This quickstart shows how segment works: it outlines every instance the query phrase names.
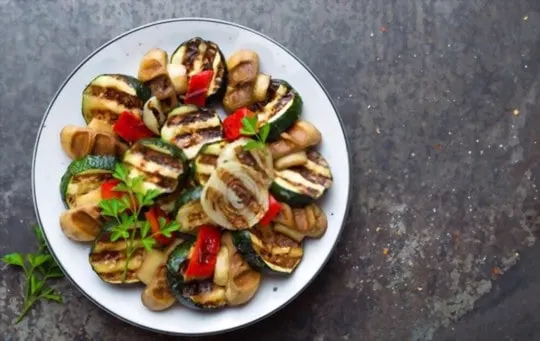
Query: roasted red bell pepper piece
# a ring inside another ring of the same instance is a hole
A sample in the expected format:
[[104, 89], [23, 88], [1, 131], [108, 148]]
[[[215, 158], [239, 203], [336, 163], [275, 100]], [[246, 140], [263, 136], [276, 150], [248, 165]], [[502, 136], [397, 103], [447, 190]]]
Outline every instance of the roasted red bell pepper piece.
[[167, 224], [170, 220], [167, 215], [165, 211], [160, 208], [156, 206], [152, 206], [145, 214], [145, 217], [147, 220], [149, 222], [153, 238], [161, 245], [170, 245], [174, 240], [174, 236], [168, 237], [164, 236], [160, 231], [159, 218], [165, 218]]
[[274, 218], [280, 213], [281, 208], [281, 204], [270, 194], [269, 195], [269, 207], [267, 211], [259, 223], [263, 226], [269, 225]]
[[213, 226], [207, 225], [200, 226], [200, 228], [190, 260], [184, 273], [185, 280], [197, 280], [209, 278], [213, 275], [218, 253], [220, 248], [221, 238], [221, 233], [219, 229]]
[[230, 142], [235, 140], [241, 137], [241, 130], [243, 126], [242, 119], [247, 116], [251, 116], [255, 114], [245, 107], [244, 107], [237, 110], [232, 114], [225, 118], [223, 122], [223, 126], [224, 136], [226, 140]]
[[188, 85], [188, 89], [184, 99], [184, 103], [189, 104], [193, 104], [197, 106], [204, 106], [206, 102], [207, 94], [208, 89], [212, 80], [214, 74], [213, 70], [205, 70], [194, 75], [190, 77]]
[[147, 128], [142, 120], [134, 114], [128, 111], [124, 111], [120, 116], [116, 122], [113, 127], [114, 132], [118, 135], [125, 140], [129, 142], [135, 142], [141, 139], [156, 136], [153, 132]]
[[[129, 196], [129, 194], [125, 192], [119, 191], [114, 190], [114, 189], [117, 185], [121, 183], [121, 181], [117, 179], [110, 179], [112, 180], [105, 181], [101, 186], [101, 197], [106, 200], [115, 198], [116, 199], [121, 199], [125, 196]], [[137, 207], [137, 203], [135, 198], [133, 196], [130, 201], [131, 201], [131, 205], [130, 209], [133, 209]]]

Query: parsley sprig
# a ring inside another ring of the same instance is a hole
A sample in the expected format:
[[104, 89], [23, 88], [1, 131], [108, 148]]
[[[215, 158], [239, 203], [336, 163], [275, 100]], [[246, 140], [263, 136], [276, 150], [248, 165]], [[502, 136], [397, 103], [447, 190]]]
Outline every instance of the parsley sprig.
[[62, 297], [59, 291], [49, 286], [48, 287], [49, 280], [64, 277], [63, 273], [48, 250], [39, 226], [34, 226], [34, 232], [38, 240], [39, 247], [37, 252], [25, 254], [19, 253], [12, 253], [4, 255], [1, 260], [5, 263], [10, 265], [19, 267], [23, 270], [25, 278], [25, 296], [22, 310], [14, 323], [19, 323], [35, 304], [39, 301], [43, 299], [59, 303], [63, 303]]
[[248, 151], [255, 149], [264, 149], [267, 138], [269, 134], [270, 129], [270, 125], [267, 123], [260, 127], [260, 129], [257, 128], [258, 124], [258, 119], [257, 115], [243, 117], [242, 122], [242, 126], [240, 132], [244, 135], [251, 136], [255, 138], [247, 142], [244, 146], [244, 150]]
[[144, 207], [152, 206], [156, 197], [160, 194], [157, 190], [143, 190], [143, 177], [129, 177], [127, 168], [123, 164], [118, 164], [115, 169], [113, 177], [121, 181], [113, 190], [125, 193], [121, 198], [104, 199], [100, 201], [101, 215], [112, 219], [115, 224], [111, 229], [110, 240], [114, 242], [120, 239], [126, 240], [126, 261], [122, 276], [123, 282], [126, 278], [130, 262], [135, 251], [142, 245], [148, 252], [152, 249], [156, 242], [155, 236], [161, 234], [166, 237], [171, 237], [172, 233], [180, 229], [180, 224], [174, 220], [168, 223], [164, 218], [158, 219], [159, 225], [159, 230], [152, 233], [150, 223], [146, 220], [140, 220], [139, 217], [141, 212]]

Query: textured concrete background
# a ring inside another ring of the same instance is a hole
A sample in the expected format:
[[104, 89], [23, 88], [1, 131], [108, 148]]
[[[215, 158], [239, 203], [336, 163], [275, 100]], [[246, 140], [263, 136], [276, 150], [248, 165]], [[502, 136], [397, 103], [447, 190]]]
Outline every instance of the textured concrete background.
[[[30, 187], [31, 155], [36, 132], [47, 104], [62, 81], [79, 62], [101, 44], [128, 29], [159, 19], [187, 16], [203, 16], [226, 19], [252, 27], [275, 38], [304, 60], [322, 80], [340, 109], [351, 142], [355, 172], [352, 208], [342, 240], [325, 270], [297, 300], [271, 318], [243, 330], [207, 340], [236, 340], [242, 337], [264, 340], [540, 340], [539, 316], [540, 247], [534, 246], [539, 225], [538, 202], [540, 139], [540, 1], [534, 0], [379, 0], [251, 1], [249, 7], [245, 1], [151, 1], [151, 5], [133, 1], [70, 1], [0, 0], [0, 51], [4, 67], [0, 75], [0, 187], [0, 254], [31, 249], [34, 242], [29, 228], [34, 221]], [[59, 284], [66, 297], [65, 305], [41, 304], [18, 326], [10, 325], [21, 306], [20, 273], [0, 265], [0, 330], [1, 340], [154, 340], [158, 336], [132, 327], [99, 310], [66, 282]], [[493, 276], [493, 267], [499, 267], [505, 275]]]

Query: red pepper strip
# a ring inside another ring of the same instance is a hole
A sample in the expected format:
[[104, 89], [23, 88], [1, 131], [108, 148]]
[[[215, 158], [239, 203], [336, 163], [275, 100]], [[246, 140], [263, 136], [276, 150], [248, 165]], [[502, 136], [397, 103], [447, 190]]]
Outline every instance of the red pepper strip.
[[[102, 199], [112, 199], [114, 198], [118, 199], [122, 199], [124, 196], [128, 196], [128, 194], [124, 192], [114, 190], [114, 189], [121, 181], [116, 179], [112, 179], [105, 182], [101, 185], [101, 195]], [[132, 197], [131, 204], [132, 202], [131, 207], [132, 209], [137, 207], [136, 199]]]
[[134, 114], [125, 110], [120, 116], [116, 122], [113, 127], [114, 132], [118, 135], [125, 140], [129, 142], [133, 142], [137, 141], [141, 139], [156, 136], [153, 132], [147, 128], [142, 120]]
[[213, 274], [221, 241], [221, 233], [218, 228], [208, 225], [204, 225], [200, 227], [200, 229], [195, 244], [195, 246], [187, 267], [184, 273], [184, 276], [187, 281], [192, 280], [197, 280], [209, 278], [214, 275]]
[[243, 126], [242, 119], [247, 116], [251, 116], [255, 114], [245, 107], [244, 107], [237, 110], [232, 114], [225, 118], [223, 122], [223, 126], [224, 136], [226, 140], [230, 142], [235, 140], [241, 137], [241, 129]]
[[272, 220], [280, 213], [281, 208], [281, 204], [270, 194], [269, 195], [269, 207], [267, 211], [259, 223], [263, 226], [269, 225]]
[[184, 104], [193, 104], [197, 106], [204, 106], [206, 102], [207, 92], [211, 82], [214, 74], [213, 70], [205, 70], [194, 75], [190, 77], [188, 85], [188, 89], [184, 99]]
[[153, 206], [145, 213], [145, 217], [150, 224], [151, 230], [153, 237], [159, 244], [164, 245], [170, 245], [174, 240], [174, 236], [168, 237], [164, 236], [160, 231], [159, 218], [165, 218], [167, 223], [170, 221], [166, 213], [161, 209], [159, 207]]

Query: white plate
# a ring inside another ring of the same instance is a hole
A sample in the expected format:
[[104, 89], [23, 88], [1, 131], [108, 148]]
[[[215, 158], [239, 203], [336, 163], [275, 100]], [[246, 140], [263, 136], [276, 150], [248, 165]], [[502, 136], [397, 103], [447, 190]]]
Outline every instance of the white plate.
[[[328, 94], [314, 75], [297, 57], [273, 40], [251, 29], [223, 21], [195, 18], [160, 21], [137, 28], [116, 37], [99, 48], [82, 62], [71, 74], [59, 89], [48, 108], [39, 131], [34, 152], [32, 179], [33, 194], [36, 213], [50, 249], [67, 276], [83, 294], [104, 310], [125, 321], [137, 326], [163, 333], [189, 335], [209, 334], [222, 332], [245, 326], [270, 315], [294, 299], [315, 277], [327, 261], [340, 235], [347, 210], [350, 190], [350, 166], [347, 142], [339, 116]], [[301, 95], [304, 101], [303, 118], [315, 124], [322, 133], [323, 141], [319, 149], [330, 164], [334, 178], [334, 183], [321, 202], [328, 217], [329, 228], [321, 239], [306, 240], [304, 259], [290, 278], [277, 278], [266, 276], [254, 299], [242, 307], [224, 309], [217, 312], [197, 312], [178, 305], [167, 311], [158, 313], [147, 310], [142, 304], [140, 298], [142, 286], [135, 285], [129, 288], [108, 285], [100, 280], [92, 270], [88, 262], [89, 245], [72, 242], [63, 234], [59, 226], [59, 216], [64, 209], [59, 193], [60, 178], [71, 160], [61, 150], [59, 132], [67, 124], [85, 125], [81, 113], [81, 93], [87, 83], [97, 75], [103, 73], [121, 73], [136, 75], [139, 63], [144, 53], [150, 48], [159, 47], [171, 52], [182, 42], [195, 36], [200, 36], [218, 44], [226, 57], [239, 48], [254, 49], [260, 56], [262, 71], [275, 77], [287, 80]]]

